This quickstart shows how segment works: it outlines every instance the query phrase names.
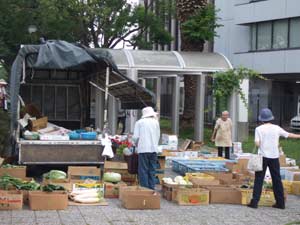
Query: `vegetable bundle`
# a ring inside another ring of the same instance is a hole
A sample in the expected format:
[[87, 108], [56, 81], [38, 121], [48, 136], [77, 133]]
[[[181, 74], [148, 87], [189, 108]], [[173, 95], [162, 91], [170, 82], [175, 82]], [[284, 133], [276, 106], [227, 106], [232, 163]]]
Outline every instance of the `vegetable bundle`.
[[19, 190], [39, 190], [40, 188], [40, 184], [38, 183], [33, 179], [30, 181], [24, 181], [19, 178], [16, 178], [9, 175], [2, 175], [4, 176], [0, 177], [0, 189], [8, 190], [9, 189], [14, 187], [15, 188]]

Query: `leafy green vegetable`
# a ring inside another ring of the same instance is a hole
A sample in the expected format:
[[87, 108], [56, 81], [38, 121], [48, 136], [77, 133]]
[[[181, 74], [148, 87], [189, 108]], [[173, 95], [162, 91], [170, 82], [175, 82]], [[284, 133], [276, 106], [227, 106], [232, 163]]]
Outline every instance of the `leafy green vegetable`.
[[50, 172], [43, 174], [43, 177], [46, 179], [66, 179], [67, 175], [65, 172], [58, 170], [51, 170]]
[[11, 188], [15, 188], [19, 190], [39, 190], [40, 188], [40, 184], [38, 183], [33, 179], [30, 181], [23, 181], [22, 179], [13, 177], [9, 175], [2, 175], [4, 176], [0, 177], [0, 189], [2, 189], [7, 190]]
[[23, 166], [9, 164], [5, 164], [0, 167], [2, 168], [19, 168]]
[[65, 188], [59, 185], [50, 184], [46, 184], [48, 185], [42, 187], [42, 190], [46, 192], [50, 192], [62, 190], [66, 190]]

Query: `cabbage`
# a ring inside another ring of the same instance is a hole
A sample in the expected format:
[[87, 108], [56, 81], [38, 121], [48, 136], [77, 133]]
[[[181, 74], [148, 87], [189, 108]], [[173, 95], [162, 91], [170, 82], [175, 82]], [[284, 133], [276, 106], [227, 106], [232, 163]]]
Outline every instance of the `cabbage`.
[[106, 172], [105, 174], [104, 172], [103, 179], [104, 181], [109, 182], [116, 183], [121, 181], [121, 174], [112, 172]]
[[50, 172], [43, 174], [43, 177], [46, 179], [65, 179], [67, 178], [67, 174], [65, 172], [58, 170], [51, 170]]
[[181, 176], [176, 176], [174, 179], [175, 182], [178, 183], [183, 180], [185, 179]]

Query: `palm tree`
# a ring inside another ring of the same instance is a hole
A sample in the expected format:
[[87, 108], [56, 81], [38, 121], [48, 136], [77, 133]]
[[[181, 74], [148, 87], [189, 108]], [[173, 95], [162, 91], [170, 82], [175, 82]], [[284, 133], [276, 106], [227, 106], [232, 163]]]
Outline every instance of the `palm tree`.
[[[195, 102], [196, 86], [196, 77], [191, 75], [186, 74], [188, 75], [184, 75], [185, 93], [184, 113], [182, 117], [183, 124], [187, 125], [192, 123], [194, 119]], [[200, 9], [208, 4], [208, 0], [177, 0], [177, 6], [176, 4], [177, 13], [177, 17], [181, 25], [185, 22]], [[205, 40], [190, 41], [181, 31], [181, 51], [198, 51], [202, 52], [204, 47]]]

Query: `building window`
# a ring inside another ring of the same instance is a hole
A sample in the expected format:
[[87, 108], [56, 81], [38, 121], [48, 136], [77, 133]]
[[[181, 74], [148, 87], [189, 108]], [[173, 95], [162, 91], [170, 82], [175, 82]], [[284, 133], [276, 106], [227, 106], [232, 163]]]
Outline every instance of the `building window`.
[[295, 18], [290, 20], [290, 29], [289, 46], [291, 48], [295, 48], [300, 47], [300, 18]]
[[274, 21], [273, 26], [273, 41], [272, 48], [275, 49], [287, 48], [288, 46], [288, 20], [277, 20], [279, 21]]
[[251, 51], [272, 50], [292, 48], [300, 48], [300, 18], [293, 18], [291, 19], [285, 19], [272, 21], [255, 23], [251, 25], [250, 30], [251, 40], [250, 47]]
[[251, 50], [256, 50], [257, 46], [256, 48], [256, 38], [257, 24], [252, 24], [251, 27]]
[[258, 23], [257, 28], [257, 50], [266, 50], [271, 48], [272, 36], [271, 37], [272, 31], [272, 23], [270, 22], [264, 22], [262, 23]]

